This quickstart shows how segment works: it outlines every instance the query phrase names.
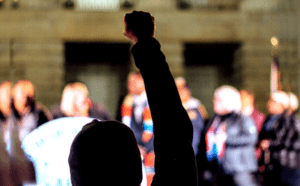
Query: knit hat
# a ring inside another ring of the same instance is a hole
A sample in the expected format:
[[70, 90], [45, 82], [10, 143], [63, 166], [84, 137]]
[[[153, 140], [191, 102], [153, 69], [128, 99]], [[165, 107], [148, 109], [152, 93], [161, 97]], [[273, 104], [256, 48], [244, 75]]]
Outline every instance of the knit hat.
[[288, 109], [289, 105], [289, 98], [287, 94], [285, 92], [281, 91], [275, 91], [277, 92], [273, 92], [271, 95], [271, 99], [272, 99], [278, 103], [283, 104], [281, 105], [285, 108], [283, 109]]
[[117, 121], [103, 121], [93, 120], [92, 122], [85, 125], [75, 138], [71, 146], [68, 162], [69, 162], [72, 186], [103, 185], [108, 185], [112, 186], [123, 185], [139, 186], [142, 180], [142, 166], [141, 158], [135, 137], [131, 129], [124, 124]]

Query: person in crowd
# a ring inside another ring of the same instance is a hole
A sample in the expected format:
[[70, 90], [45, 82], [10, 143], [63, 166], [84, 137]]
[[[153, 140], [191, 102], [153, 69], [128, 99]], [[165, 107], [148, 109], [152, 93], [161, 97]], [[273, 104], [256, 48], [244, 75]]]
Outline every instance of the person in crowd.
[[259, 144], [263, 151], [260, 162], [261, 170], [264, 172], [263, 176], [265, 185], [277, 185], [282, 184], [280, 181], [280, 177], [282, 166], [280, 162], [280, 153], [284, 147], [285, 142], [287, 134], [287, 130], [289, 126], [289, 117], [287, 117], [287, 112], [289, 105], [289, 97], [285, 92], [281, 91], [277, 91], [272, 93], [267, 103], [267, 108], [269, 115], [264, 122], [262, 129], [259, 135]]
[[9, 136], [9, 142], [7, 145], [7, 149], [11, 158], [12, 168], [12, 180], [15, 182], [12, 184], [20, 185], [27, 181], [35, 181], [35, 175], [33, 165], [31, 161], [26, 157], [21, 147], [21, 143], [26, 136], [35, 129], [48, 121], [52, 120], [52, 117], [48, 109], [41, 104], [35, 101], [35, 89], [33, 85], [30, 81], [26, 80], [20, 80], [12, 87], [12, 119], [11, 126], [9, 126], [10, 130], [7, 131]]
[[202, 116], [208, 117], [208, 115], [205, 108], [201, 103], [200, 101], [195, 98], [191, 97], [191, 92], [184, 78], [180, 77], [179, 77], [175, 79], [175, 81], [176, 85], [183, 105], [187, 112], [192, 122], [193, 126], [193, 140], [192, 144], [196, 157], [197, 157], [199, 150], [199, 146], [202, 132], [204, 128], [204, 117]]
[[203, 171], [204, 179], [212, 184], [216, 181], [218, 186], [236, 185], [237, 186], [247, 186], [260, 185], [254, 174], [258, 169], [255, 153], [255, 146], [257, 142], [258, 134], [253, 120], [249, 117], [241, 114], [241, 100], [239, 91], [233, 87], [228, 85], [224, 85], [215, 90], [213, 101], [215, 115], [209, 120], [204, 137], [204, 145], [202, 145], [202, 152], [206, 153], [206, 162], [203, 167], [205, 170]]
[[0, 186], [12, 185], [12, 183], [10, 173], [10, 161], [8, 153], [6, 149], [6, 144], [8, 143], [9, 137], [10, 136], [5, 136], [5, 134], [8, 134], [9, 126], [10, 126], [10, 122], [12, 122], [11, 117], [11, 111], [12, 113], [11, 104], [11, 82], [7, 81], [5, 81], [1, 83], [0, 88]]
[[287, 131], [287, 136], [285, 140], [284, 141], [284, 146], [282, 150], [279, 152], [280, 156], [279, 161], [282, 168], [280, 177], [282, 185], [285, 186], [296, 186], [300, 185], [300, 119], [296, 116], [296, 112], [298, 108], [299, 104], [299, 102], [297, 96], [293, 93], [289, 92], [288, 94], [289, 100], [289, 106], [287, 112], [287, 116], [285, 117], [288, 117], [289, 125]]
[[19, 80], [14, 86], [12, 90], [12, 113], [15, 123], [16, 130], [18, 131], [19, 140], [22, 141], [25, 137], [28, 134], [34, 129], [51, 120], [52, 116], [45, 106], [35, 101], [35, 89], [33, 85], [30, 81], [26, 80]]
[[66, 85], [63, 91], [60, 105], [58, 105], [52, 108], [51, 112], [53, 116], [54, 119], [62, 117], [89, 117], [102, 120], [110, 120], [111, 118], [109, 114], [103, 105], [93, 102], [91, 100], [88, 96], [88, 91], [87, 87], [83, 84], [78, 82], [74, 82], [76, 83], [71, 83]]
[[[260, 111], [258, 109], [255, 104], [255, 98], [252, 92], [249, 91], [241, 88], [240, 93], [242, 104], [241, 112], [245, 115], [249, 116], [254, 120], [256, 127], [258, 135], [262, 129], [263, 123], [265, 120], [265, 115]], [[262, 153], [262, 149], [259, 147], [257, 147], [255, 153], [256, 151], [256, 158], [259, 159], [260, 159]]]
[[21, 142], [26, 135], [30, 133], [34, 129], [40, 126], [48, 121], [52, 120], [52, 116], [46, 107], [39, 103], [35, 101], [35, 89], [33, 85], [30, 81], [26, 80], [19, 80], [14, 86], [12, 90], [12, 106], [13, 116], [16, 122], [16, 127], [18, 131], [18, 135]]
[[208, 113], [204, 105], [197, 99], [191, 96], [191, 92], [189, 87], [186, 81], [183, 77], [177, 77], [175, 80], [183, 105], [186, 109], [198, 109], [201, 114], [202, 118], [206, 121], [209, 117]]
[[134, 133], [137, 141], [138, 146], [142, 155], [144, 159], [144, 164], [147, 177], [147, 185], [150, 186], [154, 175], [154, 162], [153, 139], [153, 124], [146, 94], [145, 87], [142, 76], [139, 71], [137, 71], [130, 74], [128, 80], [129, 94], [126, 96], [122, 105], [122, 109], [121, 113], [122, 117], [122, 122], [130, 127]]
[[117, 111], [116, 120], [122, 122], [122, 106], [126, 99], [127, 100], [130, 102], [132, 102], [129, 100], [133, 100], [135, 89], [135, 85], [134, 80], [135, 80], [134, 76], [135, 72], [131, 72], [131, 74], [130, 72], [127, 78], [127, 87], [128, 93], [125, 95], [121, 96], [120, 100], [119, 98], [118, 108], [117, 106]]
[[4, 81], [0, 86], [0, 113], [1, 131], [1, 135], [6, 144], [8, 144], [9, 140], [9, 123], [12, 122], [11, 117], [12, 112], [11, 101], [11, 89], [12, 85], [11, 82], [7, 81]]
[[263, 125], [263, 123], [265, 119], [265, 115], [256, 107], [255, 102], [255, 98], [252, 92], [248, 91], [244, 89], [241, 89], [240, 92], [241, 99], [242, 103], [242, 107], [241, 111], [244, 115], [251, 116], [255, 123], [257, 130], [258, 134], [261, 130]]
[[[193, 129], [192, 124], [187, 113], [183, 107], [173, 78], [170, 71], [164, 55], [161, 51], [159, 42], [154, 37], [154, 19], [149, 13], [133, 11], [131, 14], [126, 14], [125, 19], [125, 28], [124, 35], [136, 44], [132, 47], [132, 53], [134, 57], [136, 66], [139, 68], [145, 83], [146, 91], [153, 120], [154, 129], [155, 169], [155, 176], [153, 177], [152, 186], [172, 185], [173, 186], [197, 186], [197, 166], [192, 146]], [[68, 161], [70, 168], [72, 186], [80, 186], [93, 185], [102, 183], [114, 186], [123, 185], [139, 186], [142, 179], [141, 158], [139, 149], [134, 134], [127, 125], [121, 123], [116, 121], [93, 121], [92, 123], [85, 125], [75, 138], [72, 144]], [[168, 104], [169, 108], [162, 107], [162, 103]], [[95, 140], [98, 143], [90, 143]]]

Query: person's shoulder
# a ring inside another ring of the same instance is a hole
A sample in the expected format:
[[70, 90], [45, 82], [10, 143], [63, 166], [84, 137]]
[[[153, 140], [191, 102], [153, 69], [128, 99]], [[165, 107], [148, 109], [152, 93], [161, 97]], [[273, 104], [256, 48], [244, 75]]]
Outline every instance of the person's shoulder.
[[212, 124], [214, 120], [218, 117], [220, 117], [216, 114], [215, 114], [209, 118], [205, 123], [207, 123], [205, 125], [207, 129], [208, 131], [208, 129]]
[[253, 126], [251, 125], [255, 126], [255, 123], [252, 117], [247, 115], [245, 115], [241, 113], [233, 113], [231, 117], [231, 119], [234, 123], [235, 122], [239, 123], [239, 125], [248, 126]]
[[254, 124], [255, 123], [253, 117], [249, 116], [251, 115], [240, 114], [242, 113], [238, 114], [238, 117], [246, 122], [248, 122], [252, 124]]
[[257, 132], [257, 131], [256, 127], [255, 122], [251, 116], [249, 116], [241, 114], [242, 120], [243, 120], [242, 125], [243, 125], [243, 129], [251, 133], [252, 134], [256, 134]]
[[39, 115], [42, 114], [49, 120], [52, 120], [53, 118], [52, 114], [51, 113], [47, 107], [42, 104], [38, 102], [36, 102], [35, 105], [35, 113], [36, 111]]
[[240, 114], [240, 118], [241, 117], [246, 120], [253, 122], [254, 122], [254, 119], [249, 115]]

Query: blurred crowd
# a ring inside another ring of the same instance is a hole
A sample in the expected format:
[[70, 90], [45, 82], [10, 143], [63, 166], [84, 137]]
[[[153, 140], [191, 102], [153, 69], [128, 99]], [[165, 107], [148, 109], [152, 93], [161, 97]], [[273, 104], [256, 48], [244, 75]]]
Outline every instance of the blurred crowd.
[[[214, 115], [210, 116], [201, 101], [193, 97], [187, 81], [182, 77], [177, 77], [175, 81], [183, 107], [185, 108], [193, 124], [193, 140], [192, 144], [197, 161], [199, 180], [199, 185], [217, 186], [228, 185], [300, 185], [300, 120], [295, 116], [298, 108], [298, 100], [294, 93], [279, 91], [272, 92], [266, 105], [268, 113], [266, 117], [255, 105], [255, 95], [249, 90], [237, 90], [234, 86], [224, 85], [216, 89], [213, 97]], [[35, 99], [35, 87], [29, 80], [20, 80], [14, 85], [7, 80], [0, 85], [0, 149], [1, 156], [0, 166], [0, 185], [21, 185], [25, 182], [35, 182], [35, 172], [33, 164], [24, 154], [21, 147], [22, 140], [32, 131], [48, 121], [63, 117], [89, 117], [104, 120], [112, 120], [104, 105], [95, 102], [90, 99], [88, 89], [83, 83], [77, 82], [67, 84], [63, 90], [60, 103], [49, 110]], [[139, 71], [129, 73], [127, 81], [128, 94], [121, 97], [118, 107], [117, 115], [115, 119], [125, 124], [131, 128], [135, 136], [143, 159], [147, 180], [147, 185], [150, 186], [155, 172], [154, 168], [153, 125], [143, 79]], [[168, 106], [161, 103], [162, 107], [168, 108]]]
[[40, 103], [36, 102], [35, 95], [35, 88], [31, 81], [25, 80], [20, 80], [13, 85], [10, 81], [3, 82], [0, 86], [0, 149], [1, 156], [0, 169], [0, 185], [18, 186], [27, 183], [34, 183], [36, 175], [33, 164], [25, 154], [21, 146], [23, 140], [30, 132], [47, 122], [54, 119], [62, 117], [89, 117], [104, 120], [110, 120], [111, 118], [103, 105], [92, 101], [91, 100], [88, 95], [88, 89], [84, 84], [77, 82], [71, 83], [66, 85], [62, 93], [61, 103], [49, 110]]

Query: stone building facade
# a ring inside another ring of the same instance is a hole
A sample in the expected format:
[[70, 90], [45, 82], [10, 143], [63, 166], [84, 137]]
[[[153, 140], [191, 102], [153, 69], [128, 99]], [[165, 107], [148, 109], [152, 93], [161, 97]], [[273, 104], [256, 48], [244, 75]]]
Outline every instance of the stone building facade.
[[[68, 51], [66, 43], [98, 43], [99, 45], [114, 44], [124, 45], [129, 54], [131, 44], [123, 35], [124, 24], [123, 19], [125, 14], [134, 10], [150, 11], [156, 20], [156, 37], [160, 42], [174, 77], [185, 76], [191, 87], [193, 95], [201, 100], [212, 114], [212, 94], [215, 88], [223, 84], [230, 84], [240, 88], [245, 88], [254, 92], [258, 108], [265, 112], [266, 103], [270, 90], [270, 70], [272, 59], [272, 46], [270, 42], [271, 37], [275, 36], [279, 37], [279, 56], [282, 73], [284, 88], [288, 86], [299, 96], [300, 91], [299, 44], [300, 6], [297, 1], [275, 0], [228, 0], [224, 1], [208, 0], [205, 6], [196, 6], [195, 1], [157, 0], [150, 1], [146, 0], [130, 1], [134, 7], [128, 8], [121, 7], [116, 10], [91, 11], [76, 9], [76, 2], [74, 8], [66, 8], [62, 5], [68, 0], [4, 0], [0, 9], [0, 81], [9, 80], [15, 82], [20, 79], [27, 79], [33, 82], [37, 90], [36, 99], [49, 108], [60, 102], [61, 94], [64, 85], [71, 79], [78, 79], [87, 84], [96, 101], [103, 102], [114, 117], [118, 98], [121, 94], [126, 93], [126, 77], [128, 72], [134, 69], [132, 58], [128, 57], [116, 64], [106, 61], [88, 63], [84, 61], [73, 66], [71, 61], [67, 61], [66, 51]], [[230, 2], [227, 6], [220, 2]], [[117, 56], [121, 49], [114, 52]], [[197, 59], [191, 56], [198, 54]], [[121, 5], [126, 1], [120, 1]]]

